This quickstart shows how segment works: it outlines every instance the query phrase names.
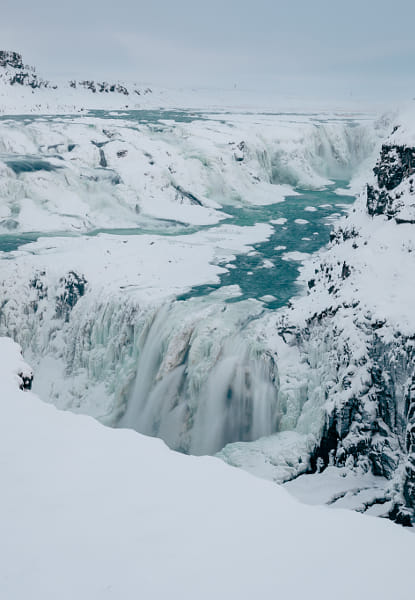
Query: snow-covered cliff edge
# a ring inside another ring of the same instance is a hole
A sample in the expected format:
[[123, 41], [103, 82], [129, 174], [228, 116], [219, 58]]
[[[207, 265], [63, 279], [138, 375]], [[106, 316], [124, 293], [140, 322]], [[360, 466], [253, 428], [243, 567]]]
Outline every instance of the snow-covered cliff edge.
[[[312, 435], [307, 452], [300, 453], [301, 443], [297, 443], [288, 478], [305, 471], [322, 471], [329, 466], [337, 466], [344, 473], [370, 473], [388, 480], [384, 494], [373, 498], [371, 502], [385, 505], [385, 510], [391, 518], [408, 525], [414, 520], [415, 508], [415, 273], [414, 231], [415, 217], [415, 174], [414, 111], [407, 111], [399, 116], [392, 133], [383, 144], [373, 175], [347, 217], [340, 221], [333, 232], [330, 247], [317, 254], [303, 269], [302, 278], [308, 289], [308, 294], [293, 301], [288, 309], [267, 319], [264, 329], [273, 339], [279, 369], [282, 431], [293, 427], [284, 420], [289, 402], [299, 401], [299, 418], [294, 428], [298, 435]], [[274, 461], [281, 463], [281, 445], [278, 436], [273, 442], [259, 442], [251, 449], [243, 445], [230, 446], [221, 454], [229, 461], [278, 480], [278, 469], [268, 466]]]

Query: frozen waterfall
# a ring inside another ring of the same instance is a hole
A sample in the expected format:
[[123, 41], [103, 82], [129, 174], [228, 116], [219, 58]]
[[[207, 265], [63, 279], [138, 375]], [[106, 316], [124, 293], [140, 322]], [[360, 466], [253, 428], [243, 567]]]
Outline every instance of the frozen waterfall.
[[237, 332], [228, 338], [215, 331], [213, 341], [210, 328], [206, 331], [194, 324], [192, 328], [177, 331], [172, 336], [171, 323], [180, 307], [176, 305], [160, 308], [151, 325], [139, 355], [135, 381], [128, 399], [126, 411], [119, 424], [150, 435], [162, 437], [171, 447], [195, 454], [213, 454], [228, 443], [241, 440], [250, 441], [276, 432], [278, 415], [276, 367], [271, 356], [251, 347], [249, 341]]

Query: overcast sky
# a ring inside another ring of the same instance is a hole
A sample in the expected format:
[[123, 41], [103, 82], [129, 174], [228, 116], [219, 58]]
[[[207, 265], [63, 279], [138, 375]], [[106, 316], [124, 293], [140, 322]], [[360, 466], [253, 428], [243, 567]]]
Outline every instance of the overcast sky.
[[260, 88], [304, 95], [343, 97], [376, 97], [380, 95], [398, 99], [415, 97], [415, 0], [280, 0], [152, 0], [67, 0], [1, 0], [0, 40], [3, 49], [13, 49], [23, 53], [25, 62], [35, 64], [39, 73], [47, 78], [91, 77], [129, 79], [157, 84], [231, 87]]

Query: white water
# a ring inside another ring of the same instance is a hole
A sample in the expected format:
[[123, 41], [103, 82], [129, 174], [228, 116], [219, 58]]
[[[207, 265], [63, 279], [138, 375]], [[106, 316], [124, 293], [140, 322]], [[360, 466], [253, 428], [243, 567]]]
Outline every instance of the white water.
[[[171, 447], [195, 454], [210, 454], [219, 450], [227, 443], [240, 440], [249, 441], [269, 434], [277, 430], [277, 380], [276, 367], [271, 357], [257, 349], [237, 331], [228, 337], [218, 330], [218, 326], [222, 325], [213, 314], [205, 315], [206, 321], [201, 325], [195, 322], [188, 323], [187, 327], [179, 327], [175, 313], [188, 309], [180, 304], [161, 307], [154, 318], [140, 352], [134, 385], [128, 399], [126, 412], [120, 422], [120, 426], [131, 427], [141, 432], [163, 438]], [[224, 311], [229, 309], [217, 306]]]

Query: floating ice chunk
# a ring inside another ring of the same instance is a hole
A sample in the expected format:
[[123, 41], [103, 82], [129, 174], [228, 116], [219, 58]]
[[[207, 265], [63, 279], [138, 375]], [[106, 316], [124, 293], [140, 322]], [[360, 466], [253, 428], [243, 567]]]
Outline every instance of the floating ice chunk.
[[275, 251], [279, 251], [286, 250], [287, 247], [283, 245], [278, 245], [280, 246], [275, 246], [274, 249]]
[[325, 225], [327, 226], [331, 226], [333, 221], [335, 221], [342, 215], [339, 213], [332, 213], [332, 214], [326, 217], [325, 218]]
[[301, 240], [304, 241], [311, 241], [311, 238], [307, 237], [302, 237]]
[[276, 219], [270, 220], [270, 223], [276, 225], [283, 225], [287, 222], [287, 218], [280, 218]]
[[309, 257], [310, 255], [311, 254], [297, 251], [292, 251], [294, 252], [289, 252], [284, 254], [282, 258], [287, 261], [302, 261]]
[[330, 204], [323, 204], [319, 205], [319, 208], [331, 208], [332, 205]]
[[274, 268], [274, 263], [271, 261], [267, 259], [265, 259], [262, 264], [262, 268], [268, 268], [266, 269], [273, 268]]
[[313, 206], [308, 206], [304, 208], [305, 211], [310, 212], [316, 212], [317, 210], [317, 208]]
[[260, 296], [260, 300], [264, 302], [268, 303], [272, 302], [276, 300], [276, 297], [272, 295], [265, 295], [261, 297]]
[[337, 195], [339, 195], [355, 196], [355, 193], [349, 188], [338, 188], [333, 192]]
[[212, 298], [219, 300], [229, 298], [234, 298], [238, 297], [242, 295], [242, 291], [239, 285], [235, 284], [234, 285], [224, 286], [212, 292]]
[[299, 219], [295, 219], [294, 223], [302, 225], [310, 223], [309, 222], [309, 221], [304, 219], [298, 218]]

